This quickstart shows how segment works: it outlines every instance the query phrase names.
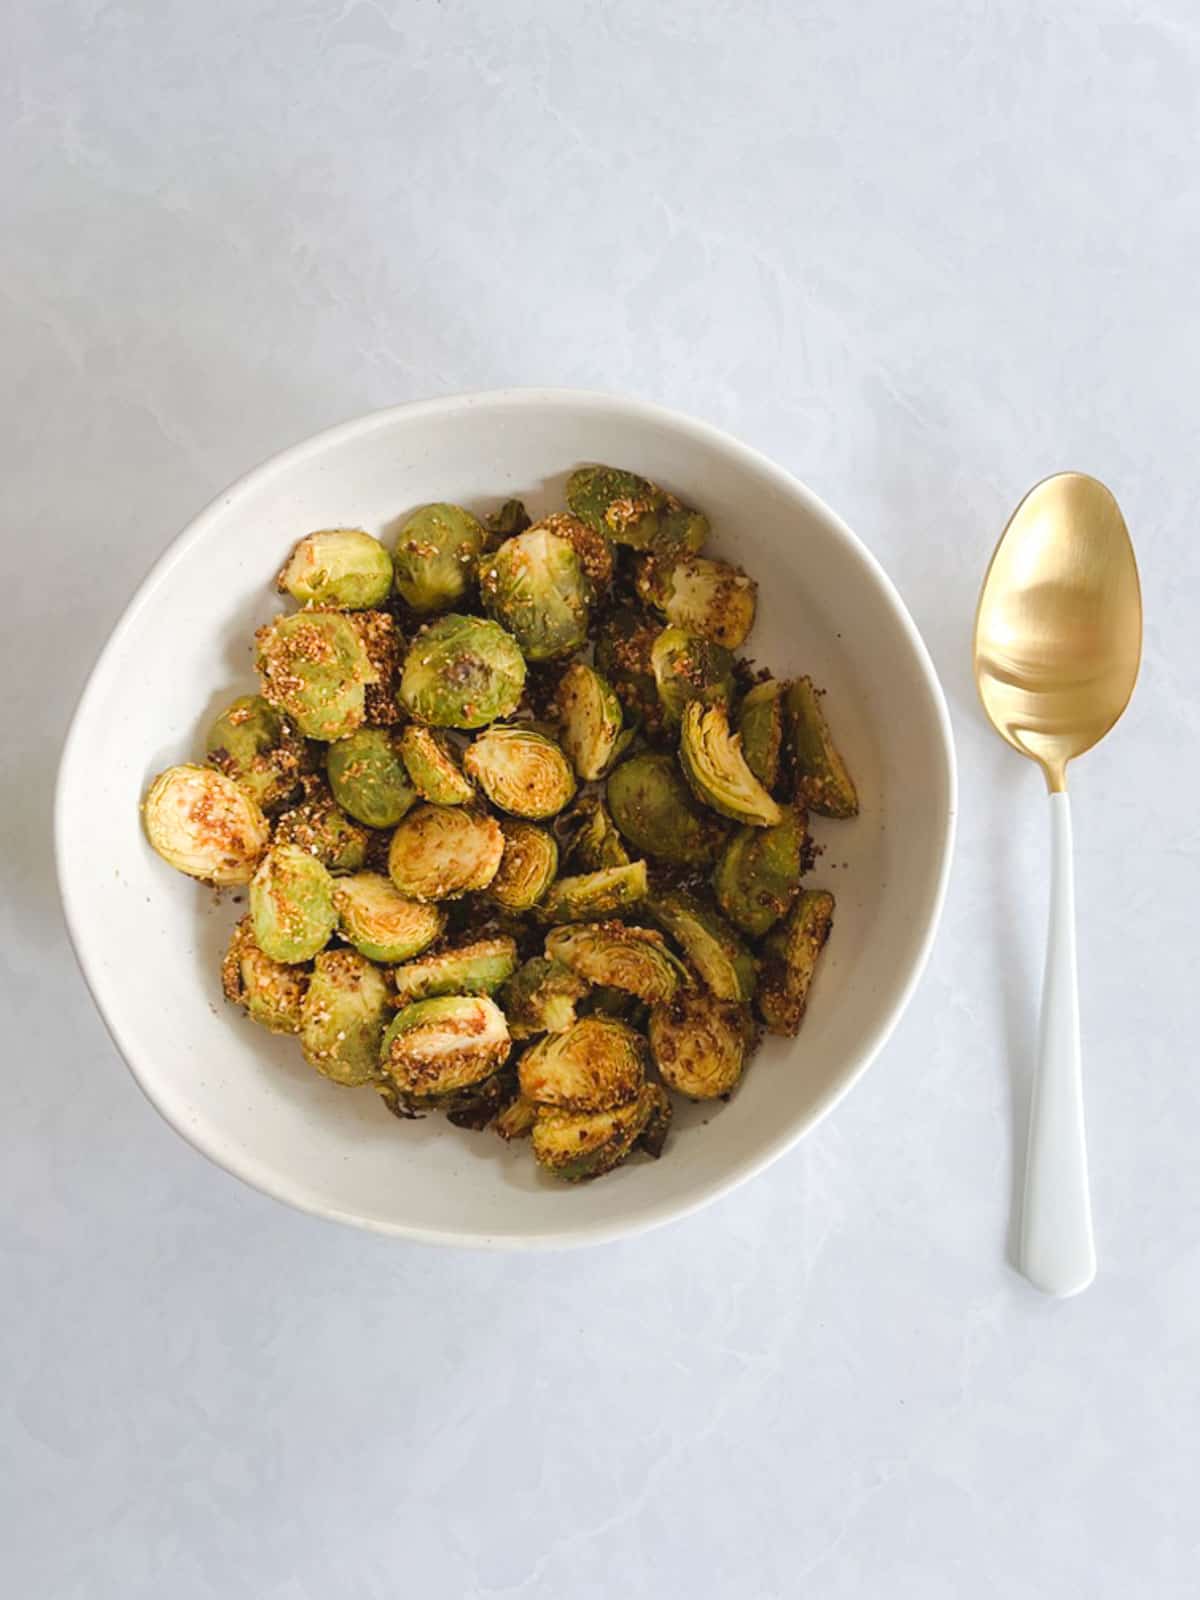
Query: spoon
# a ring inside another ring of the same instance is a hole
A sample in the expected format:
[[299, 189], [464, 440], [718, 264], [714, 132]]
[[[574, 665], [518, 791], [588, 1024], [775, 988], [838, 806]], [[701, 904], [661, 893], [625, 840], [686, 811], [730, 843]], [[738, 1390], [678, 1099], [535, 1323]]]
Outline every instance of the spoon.
[[1050, 910], [1038, 1053], [1031, 1106], [1020, 1242], [1020, 1269], [1039, 1290], [1063, 1296], [1080, 1292], [1093, 1280], [1096, 1268], [1086, 1159], [1079, 1032], [1071, 823], [1066, 783], [1066, 764], [1097, 744], [1120, 718], [1131, 696], [1139, 669], [1142, 631], [1141, 591], [1133, 548], [1119, 507], [1107, 487], [1083, 473], [1060, 473], [1037, 484], [1017, 507], [998, 544], [984, 581], [975, 625], [974, 674], [985, 711], [1002, 738], [1041, 767], [1050, 795], [1052, 844]]

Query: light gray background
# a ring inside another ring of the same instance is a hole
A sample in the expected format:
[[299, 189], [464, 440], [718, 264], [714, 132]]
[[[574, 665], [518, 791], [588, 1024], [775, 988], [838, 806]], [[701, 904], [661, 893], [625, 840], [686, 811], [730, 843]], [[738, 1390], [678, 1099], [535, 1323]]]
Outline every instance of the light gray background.
[[[3, 424], [4, 977], [0, 1579], [12, 1595], [131, 1600], [534, 1597], [1164, 1597], [1196, 1594], [1200, 1296], [1197, 1027], [1197, 460], [1200, 25], [1190, 0], [582, 4], [580, 0], [7, 2], [1, 82]], [[893, 574], [931, 644], [952, 704], [963, 776], [959, 856], [932, 969], [893, 1043], [847, 1104], [766, 1177], [684, 1225], [597, 1252], [529, 1259], [431, 1252], [315, 1223], [243, 1189], [187, 1149], [140, 1099], [95, 1016], [63, 937], [49, 845], [51, 784], [65, 725], [90, 663], [142, 572], [196, 508], [261, 457], [330, 423], [386, 403], [468, 388], [545, 382], [634, 391], [722, 424], [798, 473], [847, 518]], [[967, 670], [977, 580], [1009, 509], [1035, 478], [1064, 465], [1096, 471], [1117, 491], [1141, 553], [1147, 612], [1145, 673], [1126, 723], [1076, 773], [1083, 1011], [1100, 1276], [1090, 1294], [1058, 1305], [1033, 1294], [1005, 1261], [1043, 940], [1046, 807], [1036, 777], [980, 725]]]

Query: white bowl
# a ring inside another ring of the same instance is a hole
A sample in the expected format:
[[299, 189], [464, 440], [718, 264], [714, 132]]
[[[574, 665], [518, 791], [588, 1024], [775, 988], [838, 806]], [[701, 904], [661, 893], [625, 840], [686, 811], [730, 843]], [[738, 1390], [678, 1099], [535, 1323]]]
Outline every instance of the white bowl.
[[[816, 1123], [863, 1072], [895, 1026], [922, 970], [940, 912], [952, 848], [955, 799], [954, 753], [945, 701], [924, 644], [889, 579], [852, 533], [802, 485], [758, 454], [707, 425], [644, 403], [572, 391], [516, 390], [448, 398], [379, 412], [327, 431], [258, 467], [200, 514], [156, 564], [115, 629], [82, 696], [63, 754], [56, 803], [56, 844], [61, 893], [80, 964], [112, 1036], [146, 1095], [177, 1131], [218, 1165], [276, 1198], [316, 1214], [413, 1239], [473, 1246], [562, 1246], [615, 1238], [685, 1215], [763, 1169]], [[166, 868], [143, 840], [138, 805], [150, 777], [167, 764], [197, 758], [206, 721], [232, 694], [252, 688], [251, 631], [278, 607], [271, 582], [293, 540], [316, 527], [357, 524], [379, 534], [401, 511], [442, 498], [485, 512], [510, 494], [524, 497], [535, 515], [562, 504], [565, 474], [586, 460], [613, 461], [651, 476], [710, 514], [714, 552], [743, 564], [759, 581], [760, 610], [749, 653], [780, 676], [809, 672], [829, 690], [828, 709], [860, 791], [863, 813], [854, 823], [815, 822], [816, 839], [828, 847], [810, 880], [836, 892], [836, 923], [798, 1040], [768, 1039], [728, 1105], [681, 1106], [663, 1159], [636, 1158], [604, 1180], [572, 1189], [542, 1177], [525, 1146], [454, 1128], [440, 1118], [398, 1123], [371, 1092], [335, 1088], [304, 1065], [294, 1041], [269, 1036], [221, 1001], [219, 959], [238, 908]]]

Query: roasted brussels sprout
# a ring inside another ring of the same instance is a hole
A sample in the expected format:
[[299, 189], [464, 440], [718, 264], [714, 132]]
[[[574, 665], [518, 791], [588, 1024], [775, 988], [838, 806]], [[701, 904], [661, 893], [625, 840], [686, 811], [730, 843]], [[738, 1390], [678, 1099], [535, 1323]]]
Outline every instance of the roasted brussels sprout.
[[607, 779], [607, 802], [613, 820], [622, 835], [637, 849], [671, 865], [702, 866], [713, 862], [728, 830], [692, 797], [673, 758], [663, 753], [643, 752], [619, 764]]
[[334, 874], [359, 871], [365, 864], [370, 836], [367, 829], [344, 814], [320, 779], [308, 778], [305, 782], [306, 798], [299, 804], [282, 813], [276, 820], [272, 841], [277, 844], [293, 844], [316, 858]]
[[317, 858], [292, 844], [273, 845], [251, 879], [249, 897], [254, 936], [260, 948], [274, 960], [293, 964], [308, 961], [327, 944], [337, 922], [333, 896], [334, 880]]
[[663, 726], [663, 714], [651, 660], [651, 652], [661, 630], [656, 619], [652, 620], [640, 611], [628, 606], [617, 606], [603, 618], [596, 633], [595, 666], [615, 691], [629, 721], [642, 725], [651, 736], [659, 734]]
[[497, 542], [523, 532], [531, 526], [531, 519], [522, 500], [514, 498], [505, 501], [497, 511], [489, 514], [486, 520], [488, 534]]
[[472, 808], [438, 806], [424, 802], [407, 815], [393, 833], [388, 856], [388, 873], [400, 894], [419, 900], [452, 900], [469, 891], [486, 889], [496, 874], [503, 853], [504, 837], [496, 820]]
[[517, 953], [515, 941], [507, 936], [477, 941], [461, 947], [439, 951], [396, 968], [392, 976], [400, 1005], [443, 995], [493, 995], [517, 969]]
[[234, 930], [222, 965], [222, 987], [227, 999], [243, 1008], [251, 1020], [277, 1033], [294, 1034], [300, 1031], [302, 1002], [308, 985], [309, 973], [305, 967], [283, 964], [265, 955], [255, 942], [250, 917], [243, 917]]
[[539, 908], [540, 918], [549, 923], [577, 922], [610, 915], [644, 900], [648, 890], [646, 862], [641, 860], [580, 875], [564, 877], [553, 884]]
[[834, 743], [820, 703], [819, 695], [810, 678], [803, 677], [787, 685], [784, 698], [796, 780], [796, 799], [811, 810], [832, 818], [845, 819], [857, 815], [859, 808], [857, 792], [844, 762]]
[[504, 986], [499, 996], [513, 1039], [522, 1039], [541, 1033], [559, 1033], [570, 1027], [576, 1019], [575, 1005], [588, 991], [587, 983], [560, 962], [544, 957], [534, 957], [521, 965]]
[[564, 964], [589, 982], [627, 991], [650, 1004], [671, 1000], [681, 982], [687, 982], [687, 973], [667, 947], [660, 933], [612, 921], [603, 923], [567, 925], [554, 928], [545, 939], [545, 955]]
[[649, 1041], [654, 1060], [666, 1085], [695, 1100], [717, 1099], [729, 1094], [741, 1076], [749, 1033], [748, 1012], [742, 1004], [719, 999], [711, 993], [694, 990], [680, 992], [672, 1003], [652, 1008], [649, 1026]]
[[571, 474], [567, 484], [567, 498], [571, 511], [588, 525], [616, 542], [638, 549], [649, 549], [658, 530], [660, 518], [667, 506], [667, 498], [663, 492], [647, 480], [631, 472], [599, 465], [581, 467]]
[[537, 1117], [537, 1106], [519, 1095], [500, 1112], [494, 1123], [495, 1131], [507, 1141], [527, 1137], [531, 1132]]
[[809, 992], [817, 961], [831, 932], [835, 898], [825, 891], [803, 891], [783, 924], [769, 935], [764, 945], [762, 971], [758, 994], [758, 1009], [770, 1032], [786, 1036], [797, 1035], [807, 1007]]
[[434, 503], [418, 509], [404, 522], [397, 537], [393, 559], [395, 588], [411, 610], [421, 615], [448, 610], [461, 600], [470, 586], [476, 559], [485, 545], [485, 530], [478, 520], [463, 508], [447, 503]]
[[277, 588], [300, 603], [355, 610], [379, 606], [392, 591], [392, 558], [378, 541], [361, 529], [339, 528], [319, 531], [300, 539], [278, 577]]
[[483, 996], [442, 996], [411, 1003], [398, 1012], [384, 1033], [379, 1060], [383, 1074], [412, 1110], [435, 1105], [442, 1097], [488, 1078], [503, 1066], [511, 1047], [505, 1016], [490, 998]]
[[417, 794], [411, 783], [395, 736], [384, 729], [365, 728], [329, 746], [326, 763], [329, 782], [336, 802], [352, 817], [370, 827], [381, 829], [392, 827], [402, 819], [416, 802]]
[[236, 782], [265, 810], [270, 810], [285, 802], [296, 792], [305, 757], [304, 744], [280, 715], [261, 695], [249, 695], [236, 698], [212, 723], [206, 741], [206, 762]]
[[247, 883], [252, 877], [269, 841], [268, 824], [257, 802], [241, 787], [219, 770], [195, 765], [181, 765], [166, 769], [155, 778], [143, 802], [143, 822], [148, 842], [167, 863], [187, 875], [220, 886]]
[[344, 738], [363, 724], [366, 713], [366, 686], [379, 680], [379, 671], [372, 663], [362, 636], [350, 617], [337, 611], [305, 611], [280, 617], [256, 631], [257, 663], [265, 699], [284, 713], [306, 737], [326, 741]]
[[709, 990], [719, 999], [748, 1001], [754, 993], [756, 974], [754, 958], [736, 933], [713, 908], [708, 907], [690, 895], [678, 891], [662, 893], [649, 902], [647, 908], [654, 919], [674, 939]]
[[480, 590], [486, 609], [516, 640], [527, 660], [545, 661], [571, 654], [586, 641], [589, 616], [590, 585], [576, 552], [567, 540], [538, 525], [508, 540], [480, 564]]
[[734, 687], [732, 654], [723, 647], [669, 625], [659, 633], [652, 646], [651, 664], [665, 725], [669, 728], [677, 727], [687, 706], [694, 703], [702, 706], [727, 705], [732, 697]]
[[612, 544], [606, 534], [569, 513], [554, 513], [538, 521], [532, 528], [556, 535], [571, 545], [589, 582], [593, 598], [598, 599], [604, 595], [612, 580], [614, 569], [614, 553]]
[[405, 726], [400, 741], [400, 750], [412, 784], [423, 799], [442, 805], [467, 804], [474, 796], [474, 789], [462, 771], [457, 758], [445, 735], [416, 723]]
[[685, 710], [682, 721], [679, 757], [685, 777], [699, 798], [721, 814], [743, 824], [758, 827], [775, 827], [782, 821], [782, 810], [751, 771], [742, 755], [739, 736], [731, 732], [726, 708], [722, 705], [704, 706], [694, 700]]
[[588, 795], [574, 811], [571, 819], [573, 830], [570, 840], [570, 854], [572, 861], [588, 871], [596, 871], [604, 868], [628, 865], [631, 859], [607, 807], [596, 795]]
[[334, 901], [341, 935], [371, 960], [383, 962], [407, 961], [433, 943], [444, 931], [445, 915], [438, 905], [404, 898], [387, 877], [375, 872], [360, 872], [335, 881]]
[[663, 614], [669, 623], [732, 650], [741, 647], [751, 630], [755, 617], [757, 586], [754, 580], [726, 562], [686, 554], [676, 558], [649, 556], [642, 558], [637, 577], [637, 589], [642, 599]]
[[413, 718], [433, 726], [473, 730], [512, 713], [519, 705], [525, 682], [525, 661], [515, 640], [497, 622], [451, 613], [427, 625], [415, 638], [405, 659], [400, 686], [400, 699]]
[[584, 781], [593, 781], [602, 777], [612, 763], [620, 745], [623, 722], [621, 704], [613, 689], [595, 669], [583, 663], [574, 663], [566, 669], [559, 683], [556, 699], [561, 741], [578, 777]]
[[504, 837], [503, 853], [499, 867], [488, 888], [489, 897], [507, 910], [518, 912], [529, 910], [542, 899], [557, 874], [559, 853], [557, 842], [550, 832], [531, 823], [506, 818], [501, 824]]
[[738, 713], [738, 729], [742, 742], [742, 754], [749, 769], [767, 791], [773, 792], [779, 780], [783, 734], [783, 715], [782, 686], [773, 680], [768, 679], [749, 690], [742, 701]]
[[575, 794], [575, 777], [561, 748], [551, 739], [521, 725], [492, 727], [477, 737], [464, 754], [464, 770], [495, 806], [515, 816], [539, 820], [558, 814]]
[[326, 1077], [346, 1087], [367, 1084], [375, 1076], [389, 1005], [389, 991], [384, 974], [359, 952], [348, 949], [323, 950], [316, 957], [301, 1011], [301, 1044], [306, 1060]]
[[517, 1067], [521, 1095], [537, 1104], [575, 1111], [598, 1111], [635, 1100], [644, 1082], [646, 1044], [642, 1036], [623, 1023], [607, 1018], [588, 1016], [560, 1033], [548, 1034], [521, 1056]]
[[639, 1147], [653, 1159], [658, 1159], [663, 1152], [673, 1116], [673, 1107], [668, 1094], [661, 1084], [652, 1083], [647, 1085], [642, 1094], [650, 1100], [650, 1111], [637, 1142]]
[[631, 1152], [653, 1117], [661, 1117], [661, 1088], [647, 1083], [636, 1098], [628, 1103], [605, 1111], [585, 1113], [539, 1108], [532, 1132], [533, 1152], [539, 1164], [563, 1181], [576, 1182], [596, 1178], [612, 1170]]
[[781, 823], [769, 828], [740, 827], [727, 841], [714, 872], [713, 883], [718, 905], [737, 927], [754, 939], [763, 936], [786, 912], [799, 892], [807, 839], [806, 815], [799, 807], [784, 807]]

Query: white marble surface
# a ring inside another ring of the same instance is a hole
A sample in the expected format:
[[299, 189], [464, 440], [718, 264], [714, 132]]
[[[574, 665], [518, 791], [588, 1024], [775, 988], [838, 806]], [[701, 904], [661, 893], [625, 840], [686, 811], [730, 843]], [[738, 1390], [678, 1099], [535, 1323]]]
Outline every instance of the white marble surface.
[[[1061, 0], [1055, 4], [515, 0], [43, 2], [9, 8], [0, 82], [0, 343], [4, 366], [4, 877], [0, 1398], [0, 1574], [5, 1592], [38, 1600], [600, 1597], [1121, 1597], [1196, 1595], [1200, 1313], [1200, 1079], [1197, 1069], [1197, 461], [1200, 29], [1191, 0]], [[958, 863], [932, 969], [900, 1031], [865, 1083], [789, 1160], [707, 1213], [651, 1237], [571, 1257], [518, 1259], [412, 1249], [294, 1216], [211, 1169], [159, 1123], [114, 1055], [66, 949], [51, 869], [48, 804], [61, 735], [89, 664], [143, 569], [198, 506], [261, 456], [328, 423], [384, 403], [458, 389], [539, 381], [640, 392], [726, 425], [799, 473], [847, 517], [891, 570], [926, 633], [953, 704], [964, 790]], [[975, 585], [1007, 511], [1034, 478], [1064, 465], [1096, 471], [1117, 491], [1140, 549], [1147, 606], [1145, 674], [1126, 724], [1076, 775], [1084, 1030], [1100, 1276], [1088, 1295], [1061, 1305], [1038, 1298], [1005, 1261], [1042, 942], [1045, 807], [1036, 779], [980, 725], [967, 672]]]

